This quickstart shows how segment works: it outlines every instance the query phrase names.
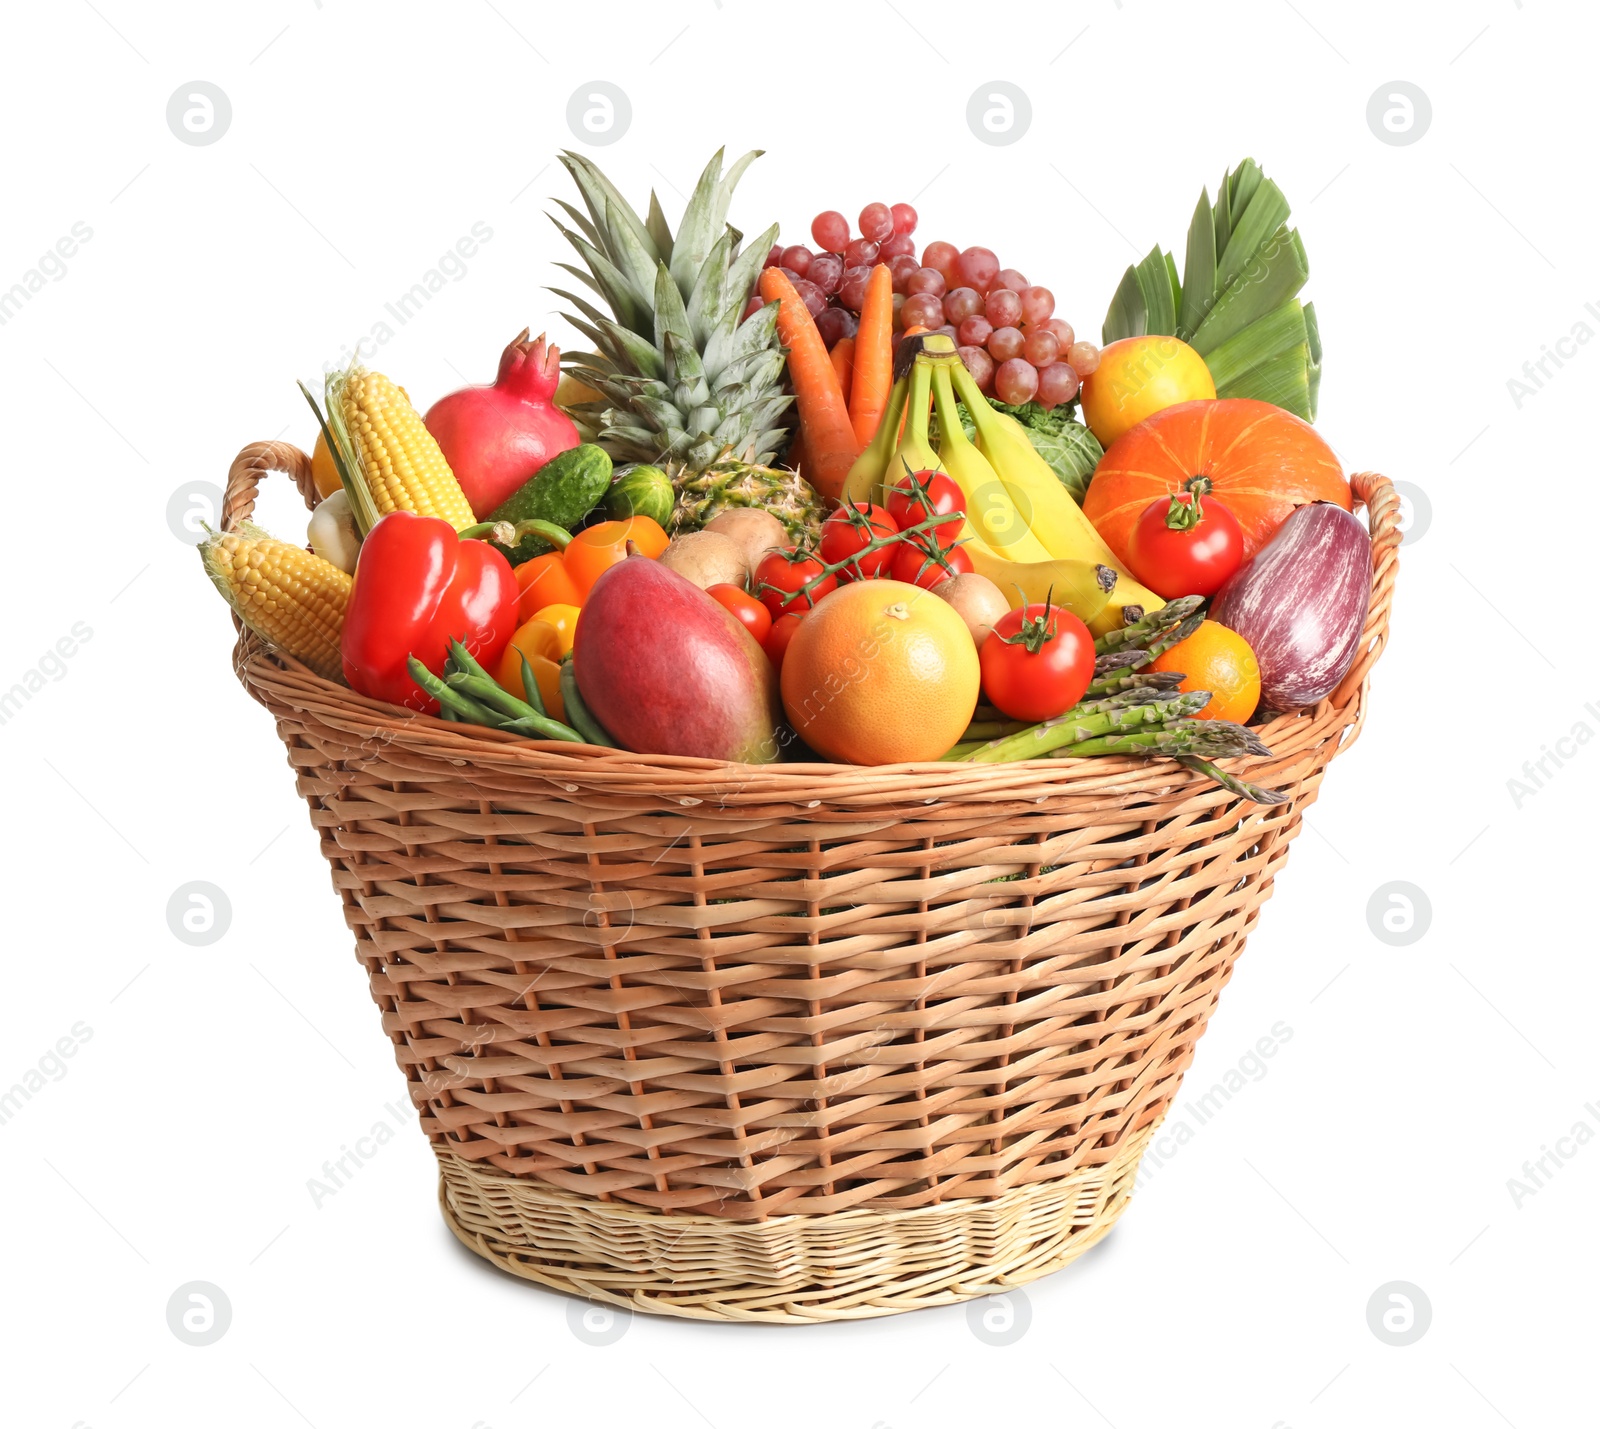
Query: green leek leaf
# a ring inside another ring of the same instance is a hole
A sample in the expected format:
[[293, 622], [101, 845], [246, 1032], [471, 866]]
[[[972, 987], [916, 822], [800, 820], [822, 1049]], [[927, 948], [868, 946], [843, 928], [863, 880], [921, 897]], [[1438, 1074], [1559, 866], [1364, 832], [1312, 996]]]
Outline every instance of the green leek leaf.
[[1308, 269], [1303, 246], [1296, 231], [1284, 228], [1278, 231], [1257, 253], [1253, 262], [1222, 294], [1193, 337], [1191, 345], [1203, 356], [1298, 292], [1308, 277]]
[[1309, 354], [1306, 343], [1300, 343], [1252, 368], [1238, 383], [1225, 388], [1218, 386], [1218, 397], [1247, 397], [1273, 403], [1308, 421], [1312, 419], [1308, 375]]
[[1215, 232], [1208, 193], [1203, 189], [1192, 218], [1187, 237], [1184, 276], [1176, 335], [1185, 339], [1197, 329], [1214, 301], [1216, 272]]
[[1217, 389], [1237, 384], [1241, 378], [1265, 361], [1308, 341], [1304, 311], [1297, 299], [1291, 298], [1215, 348], [1205, 359]]

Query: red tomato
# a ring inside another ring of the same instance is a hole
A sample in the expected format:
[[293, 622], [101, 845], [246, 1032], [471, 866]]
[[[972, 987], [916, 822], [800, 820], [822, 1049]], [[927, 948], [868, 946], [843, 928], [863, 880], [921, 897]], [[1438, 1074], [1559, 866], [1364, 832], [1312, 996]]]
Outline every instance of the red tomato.
[[890, 578], [929, 589], [958, 574], [970, 573], [973, 569], [971, 560], [960, 546], [940, 551], [936, 557], [927, 548], [909, 540], [898, 544], [892, 565]]
[[1238, 520], [1225, 504], [1209, 494], [1211, 482], [1201, 475], [1186, 483], [1188, 493], [1155, 499], [1142, 511], [1129, 540], [1130, 566], [1140, 581], [1168, 600], [1190, 595], [1212, 596], [1244, 561], [1244, 537]]
[[[790, 608], [808, 608], [838, 587], [834, 575], [825, 575], [822, 563], [814, 556], [791, 547], [768, 552], [757, 565], [752, 582], [755, 593], [775, 619]], [[819, 576], [824, 576], [807, 596], [799, 595], [800, 588]]]
[[730, 583], [723, 583], [709, 586], [706, 593], [734, 615], [749, 632], [758, 644], [763, 642], [772, 626], [772, 616], [762, 602], [749, 594], [740, 586]]
[[857, 554], [872, 541], [896, 535], [898, 527], [884, 508], [863, 501], [840, 507], [823, 522], [818, 554], [825, 563], [832, 564], [856, 558], [854, 564], [837, 572], [840, 581], [874, 578], [883, 574], [895, 555], [893, 545], [885, 546], [857, 558]]
[[1056, 717], [1077, 704], [1093, 679], [1095, 664], [1094, 639], [1080, 618], [1059, 607], [1031, 604], [1003, 615], [979, 650], [982, 689], [988, 700], [1010, 718], [1035, 722]]
[[[904, 474], [889, 491], [886, 502], [888, 516], [903, 530], [926, 521], [935, 516], [966, 512], [965, 499], [959, 486], [944, 472], [926, 469]], [[941, 545], [948, 545], [956, 539], [962, 523], [953, 520], [932, 529], [938, 533]]]
[[787, 647], [801, 621], [811, 612], [808, 608], [780, 614], [773, 623], [770, 632], [762, 643], [765, 652], [775, 671], [780, 671]]

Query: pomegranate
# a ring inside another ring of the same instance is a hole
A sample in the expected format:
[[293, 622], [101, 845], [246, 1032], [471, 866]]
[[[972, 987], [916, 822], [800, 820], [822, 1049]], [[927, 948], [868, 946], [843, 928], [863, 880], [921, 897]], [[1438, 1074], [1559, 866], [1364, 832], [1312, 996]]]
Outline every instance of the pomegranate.
[[579, 445], [581, 437], [571, 420], [552, 399], [560, 377], [560, 350], [542, 335], [530, 342], [527, 328], [504, 349], [493, 386], [470, 386], [444, 396], [426, 412], [425, 425], [439, 445], [479, 521], [485, 519], [556, 454]]

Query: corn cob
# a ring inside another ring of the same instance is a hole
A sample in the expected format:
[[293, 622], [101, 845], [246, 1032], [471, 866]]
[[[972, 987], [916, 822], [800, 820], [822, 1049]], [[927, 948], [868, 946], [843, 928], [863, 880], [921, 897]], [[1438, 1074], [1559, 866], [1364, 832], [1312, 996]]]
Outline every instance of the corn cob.
[[328, 419], [352, 461], [359, 490], [350, 494], [363, 532], [383, 516], [399, 509], [445, 519], [458, 531], [473, 524], [476, 518], [443, 453], [402, 390], [382, 374], [355, 367], [329, 377], [327, 392]]
[[341, 680], [340, 635], [353, 578], [320, 556], [273, 538], [248, 522], [235, 533], [210, 535], [199, 546], [206, 572], [242, 622], [265, 640], [303, 663], [326, 679]]

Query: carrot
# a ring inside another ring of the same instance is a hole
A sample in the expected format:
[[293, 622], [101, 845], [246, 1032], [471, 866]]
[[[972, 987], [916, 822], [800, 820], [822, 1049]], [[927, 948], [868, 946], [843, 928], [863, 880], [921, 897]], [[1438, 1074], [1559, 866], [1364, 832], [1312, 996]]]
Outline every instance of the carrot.
[[915, 324], [907, 328], [901, 335], [903, 339], [932, 331], [925, 326]]
[[857, 341], [850, 337], [842, 337], [835, 345], [829, 354], [835, 373], [839, 380], [842, 394], [848, 404], [853, 388], [853, 359]]
[[788, 371], [795, 392], [811, 485], [827, 500], [837, 500], [862, 444], [857, 441], [838, 378], [813, 318], [780, 267], [763, 269], [758, 286], [764, 302], [779, 301], [778, 334], [788, 353]]
[[893, 345], [893, 291], [892, 276], [887, 265], [879, 264], [874, 267], [868, 282], [855, 341], [851, 390], [849, 399], [851, 423], [859, 441], [864, 445], [870, 441], [882, 416], [892, 385]]
[[785, 460], [790, 469], [804, 477], [806, 464], [804, 448], [803, 435], [800, 430], [796, 429], [792, 437], [785, 455]]

